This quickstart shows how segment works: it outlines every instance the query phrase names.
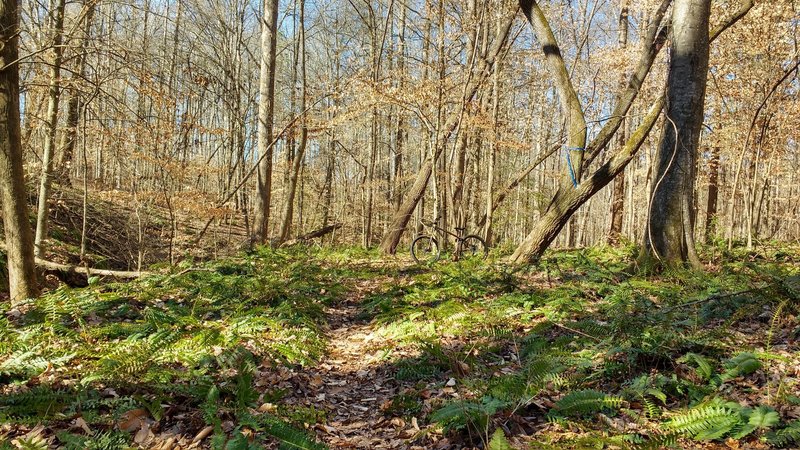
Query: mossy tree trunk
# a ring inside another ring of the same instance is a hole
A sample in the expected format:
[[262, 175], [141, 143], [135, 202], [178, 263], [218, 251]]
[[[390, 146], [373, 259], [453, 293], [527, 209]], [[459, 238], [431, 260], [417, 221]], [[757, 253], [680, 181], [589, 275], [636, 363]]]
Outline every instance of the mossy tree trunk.
[[[566, 156], [569, 160], [568, 169], [548, 206], [534, 228], [517, 248], [510, 258], [513, 263], [524, 263], [538, 258], [550, 245], [570, 219], [577, 209], [567, 206], [572, 204], [575, 190], [580, 187], [582, 172], [597, 154], [607, 146], [622, 124], [623, 120], [639, 93], [642, 85], [666, 37], [666, 32], [661, 26], [661, 20], [671, 1], [663, 0], [655, 15], [655, 19], [645, 35], [645, 45], [639, 61], [626, 86], [620, 93], [611, 117], [589, 145], [586, 140], [586, 123], [583, 111], [551, 28], [537, 2], [533, 0], [520, 0], [520, 6], [532, 26], [547, 61], [548, 72], [554, 81], [567, 122], [568, 135]], [[590, 186], [588, 191], [594, 191], [594, 187]]]
[[[645, 80], [658, 54], [666, 41], [668, 28], [661, 23], [672, 0], [663, 0], [654, 14], [650, 26], [646, 31], [643, 38], [644, 45], [639, 60], [632, 73], [627, 84], [617, 97], [617, 101], [609, 119], [598, 133], [586, 147], [581, 160], [582, 164], [575, 172], [577, 184], [573, 189], [565, 189], [563, 181], [545, 211], [532, 230], [510, 258], [512, 263], [522, 263], [534, 260], [543, 254], [580, 205], [590, 197], [585, 198], [575, 207], [575, 201], [584, 195], [574, 191], [595, 194], [598, 190], [598, 183], [604, 186], [612, 180], [606, 176], [616, 177], [620, 172], [611, 173], [608, 162], [593, 172], [585, 182], [591, 184], [584, 187], [580, 178], [582, 173], [609, 144], [618, 131], [638, 95]], [[558, 49], [546, 44], [551, 38], [547, 36], [547, 27], [544, 17], [534, 0], [520, 0], [520, 5], [530, 20], [548, 58], [555, 61], [558, 56]], [[706, 46], [723, 32], [747, 14], [753, 6], [753, 0], [741, 0], [731, 15], [709, 35], [706, 28]], [[639, 146], [631, 147], [631, 143], [637, 141], [639, 132], [647, 128], [645, 120], [622, 148], [615, 155], [610, 162], [621, 158], [626, 160], [628, 152], [637, 150]], [[557, 80], [556, 85], [561, 84], [564, 80], [559, 68], [552, 63], [549, 67], [552, 76]], [[570, 123], [569, 133], [572, 135], [578, 130]], [[661, 109], [661, 100], [657, 100], [652, 106]], [[571, 135], [569, 145], [574, 145], [576, 141]], [[572, 114], [577, 114], [577, 108], [573, 108]], [[539, 37], [540, 33], [544, 34], [545, 38]]]

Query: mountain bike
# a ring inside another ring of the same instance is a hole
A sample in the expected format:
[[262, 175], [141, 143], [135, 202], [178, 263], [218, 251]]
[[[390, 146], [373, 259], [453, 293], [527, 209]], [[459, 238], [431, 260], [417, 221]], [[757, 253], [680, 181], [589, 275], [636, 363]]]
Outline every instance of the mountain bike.
[[414, 260], [420, 264], [429, 264], [438, 261], [441, 256], [441, 251], [438, 240], [435, 236], [436, 232], [446, 234], [455, 238], [456, 244], [454, 255], [454, 260], [459, 261], [462, 257], [471, 258], [479, 257], [484, 260], [488, 254], [488, 248], [484, 240], [480, 237], [476, 235], [465, 235], [466, 228], [462, 227], [455, 227], [455, 234], [437, 225], [438, 220], [434, 222], [428, 222], [423, 220], [423, 225], [427, 228], [432, 228], [435, 233], [418, 235], [413, 241], [411, 245], [411, 254]]

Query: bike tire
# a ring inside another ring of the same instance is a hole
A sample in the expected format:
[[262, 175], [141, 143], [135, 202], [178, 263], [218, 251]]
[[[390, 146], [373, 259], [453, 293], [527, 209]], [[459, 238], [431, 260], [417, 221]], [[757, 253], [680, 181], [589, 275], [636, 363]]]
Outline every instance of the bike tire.
[[483, 239], [476, 235], [467, 235], [461, 242], [461, 251], [460, 258], [468, 258], [479, 257], [484, 260], [488, 255], [488, 247]]
[[430, 264], [439, 260], [440, 256], [440, 249], [437, 240], [433, 236], [421, 235], [414, 239], [411, 246], [411, 254], [413, 259], [420, 264]]

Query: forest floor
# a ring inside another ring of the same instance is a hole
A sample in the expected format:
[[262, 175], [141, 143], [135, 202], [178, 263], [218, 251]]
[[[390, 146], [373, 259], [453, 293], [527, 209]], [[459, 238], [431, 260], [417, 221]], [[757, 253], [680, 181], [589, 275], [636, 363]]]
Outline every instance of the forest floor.
[[127, 283], [107, 283], [93, 278], [87, 288], [62, 287], [28, 303], [2, 311], [0, 331], [0, 448], [208, 448], [223, 449], [288, 448], [416, 449], [517, 448], [796, 448], [800, 443], [800, 249], [783, 246], [729, 253], [707, 249], [708, 270], [633, 277], [624, 272], [632, 263], [631, 249], [593, 249], [551, 253], [536, 266], [512, 269], [497, 260], [446, 262], [420, 267], [403, 258], [387, 260], [362, 251], [300, 248], [284, 251], [265, 250], [200, 265], [186, 263], [170, 272]]

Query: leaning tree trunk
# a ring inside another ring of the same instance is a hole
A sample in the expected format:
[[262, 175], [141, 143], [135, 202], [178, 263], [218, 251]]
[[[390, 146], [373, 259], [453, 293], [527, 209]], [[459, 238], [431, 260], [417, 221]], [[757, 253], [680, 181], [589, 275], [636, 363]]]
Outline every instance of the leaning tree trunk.
[[676, 0], [673, 9], [673, 46], [670, 64], [667, 91], [668, 105], [663, 134], [656, 158], [655, 173], [645, 237], [644, 259], [663, 267], [681, 266], [688, 262], [696, 267], [702, 266], [695, 251], [694, 232], [695, 215], [693, 206], [697, 150], [702, 127], [709, 54], [709, 28], [710, 0]]
[[268, 154], [258, 163], [257, 190], [257, 196], [255, 204], [253, 241], [262, 243], [268, 240], [272, 187], [273, 157], [273, 130], [275, 87], [276, 57], [277, 37], [278, 0], [264, 0], [264, 14], [262, 22], [261, 43], [262, 60], [260, 69], [258, 123], [258, 147], [259, 155]]
[[[651, 108], [648, 114], [623, 147], [608, 161], [588, 176], [574, 189], [566, 191], [556, 199], [537, 222], [533, 230], [510, 258], [511, 262], [520, 263], [537, 258], [552, 242], [556, 238], [571, 216], [587, 201], [604, 187], [615, 177], [619, 175], [633, 158], [645, 140], [660, 114], [663, 104], [663, 99], [659, 99]], [[533, 249], [533, 253], [528, 253], [528, 249]]]
[[33, 238], [27, 209], [21, 140], [19, 93], [18, 36], [19, 22], [17, 0], [4, 0], [0, 5], [0, 35], [4, 44], [0, 49], [0, 129], [0, 200], [3, 210], [3, 219], [9, 275], [9, 287], [11, 302], [17, 302], [38, 295], [33, 246]]

